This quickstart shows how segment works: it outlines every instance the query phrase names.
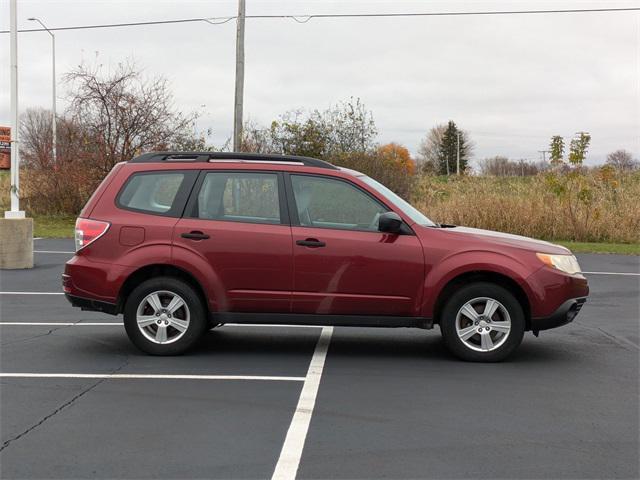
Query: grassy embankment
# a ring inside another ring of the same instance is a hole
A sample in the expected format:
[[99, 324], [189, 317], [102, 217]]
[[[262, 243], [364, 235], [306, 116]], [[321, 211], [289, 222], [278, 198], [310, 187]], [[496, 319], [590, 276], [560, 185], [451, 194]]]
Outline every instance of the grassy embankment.
[[[68, 216], [33, 214], [27, 212], [34, 218], [34, 237], [53, 238], [72, 238], [73, 236], [75, 221], [75, 216]], [[0, 215], [4, 215], [4, 211], [10, 209], [10, 199], [9, 195], [10, 189], [10, 181], [9, 172], [4, 170], [0, 172]]]
[[[417, 179], [413, 203], [435, 221], [508, 232], [547, 240], [561, 244], [578, 253], [607, 253], [640, 255], [640, 172], [603, 178], [591, 173], [572, 194], [572, 184], [559, 185], [546, 176], [501, 178], [485, 177], [448, 178], [438, 177], [422, 177]], [[31, 212], [34, 219], [34, 237], [72, 238], [75, 216], [57, 216]], [[9, 208], [9, 172], [0, 172], [0, 211]]]

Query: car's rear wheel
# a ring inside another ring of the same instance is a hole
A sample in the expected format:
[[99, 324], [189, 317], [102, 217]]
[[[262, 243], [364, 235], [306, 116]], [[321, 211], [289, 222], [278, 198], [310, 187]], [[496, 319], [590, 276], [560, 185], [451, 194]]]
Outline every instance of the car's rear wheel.
[[195, 290], [188, 284], [178, 279], [170, 277], [160, 277], [145, 281], [133, 290], [126, 301], [124, 311], [124, 318], [125, 328], [130, 339], [140, 350], [153, 355], [176, 355], [185, 352], [199, 340], [208, 325], [208, 321], [202, 301]]
[[439, 321], [445, 344], [452, 353], [463, 360], [492, 362], [501, 361], [508, 357], [521, 343], [525, 328], [525, 319], [522, 307], [514, 295], [508, 290], [498, 285], [484, 282], [478, 282], [463, 286], [452, 294], [442, 310]]

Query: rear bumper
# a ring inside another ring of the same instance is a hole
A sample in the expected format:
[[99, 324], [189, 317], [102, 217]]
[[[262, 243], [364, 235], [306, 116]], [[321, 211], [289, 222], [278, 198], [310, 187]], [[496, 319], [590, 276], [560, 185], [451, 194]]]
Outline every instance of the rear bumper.
[[113, 315], [117, 315], [117, 305], [112, 303], [97, 300], [75, 296], [67, 293], [65, 296], [72, 306], [77, 307], [84, 311], [96, 311], [105, 313]]
[[531, 323], [531, 329], [535, 334], [539, 331], [558, 327], [569, 323], [573, 321], [586, 301], [586, 297], [570, 299], [561, 304], [551, 315], [544, 317], [532, 318]]

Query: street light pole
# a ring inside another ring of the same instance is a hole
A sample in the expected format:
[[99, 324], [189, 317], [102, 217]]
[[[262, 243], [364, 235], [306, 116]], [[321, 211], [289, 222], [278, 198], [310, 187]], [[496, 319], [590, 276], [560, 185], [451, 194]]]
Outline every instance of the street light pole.
[[241, 148], [243, 121], [243, 97], [244, 75], [244, 41], [245, 19], [245, 0], [238, 0], [237, 31], [236, 48], [235, 96], [234, 109], [233, 148], [233, 151], [239, 151]]
[[38, 22], [51, 36], [52, 42], [52, 119], [52, 156], [54, 166], [57, 162], [57, 133], [56, 125], [57, 121], [56, 104], [56, 65], [55, 54], [56, 50], [55, 43], [55, 36], [46, 26], [42, 21], [37, 18], [33, 17], [27, 20]]
[[10, 175], [11, 179], [10, 198], [11, 210], [4, 213], [6, 218], [25, 218], [24, 211], [20, 211], [19, 206], [19, 135], [18, 112], [18, 74], [17, 51], [17, 0], [10, 0], [10, 99], [11, 121], [11, 170]]

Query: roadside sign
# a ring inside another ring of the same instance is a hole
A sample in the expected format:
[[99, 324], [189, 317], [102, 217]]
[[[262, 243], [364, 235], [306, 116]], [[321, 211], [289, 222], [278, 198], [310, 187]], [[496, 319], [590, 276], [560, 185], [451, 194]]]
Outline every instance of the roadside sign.
[[11, 128], [9, 127], [0, 126], [0, 169], [9, 169], [11, 162]]

